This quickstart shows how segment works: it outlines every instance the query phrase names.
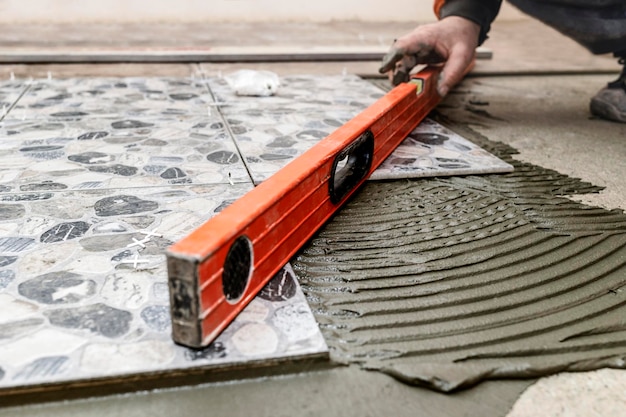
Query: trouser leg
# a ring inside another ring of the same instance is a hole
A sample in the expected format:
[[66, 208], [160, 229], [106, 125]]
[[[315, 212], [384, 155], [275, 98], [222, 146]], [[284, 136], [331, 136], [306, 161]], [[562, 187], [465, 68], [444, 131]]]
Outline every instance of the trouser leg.
[[576, 41], [595, 54], [613, 53], [617, 56], [626, 57], [626, 0], [509, 0], [510, 3], [525, 13], [543, 22]]

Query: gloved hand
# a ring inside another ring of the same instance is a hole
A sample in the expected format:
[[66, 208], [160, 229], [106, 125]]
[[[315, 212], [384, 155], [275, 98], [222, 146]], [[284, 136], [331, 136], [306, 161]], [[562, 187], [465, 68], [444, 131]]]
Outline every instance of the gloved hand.
[[392, 46], [388, 54], [384, 57], [379, 70], [381, 74], [388, 73], [392, 83], [396, 85], [409, 80], [410, 72], [416, 65], [445, 63], [439, 80], [438, 91], [441, 96], [445, 96], [452, 87], [461, 80], [474, 57], [480, 33], [480, 26], [472, 21], [459, 16], [449, 16], [437, 22], [419, 26], [411, 32], [397, 39]]

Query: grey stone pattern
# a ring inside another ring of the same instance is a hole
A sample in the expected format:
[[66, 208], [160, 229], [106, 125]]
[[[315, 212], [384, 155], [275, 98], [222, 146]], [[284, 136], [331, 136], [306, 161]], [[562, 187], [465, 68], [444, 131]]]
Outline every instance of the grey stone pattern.
[[427, 117], [370, 176], [370, 180], [383, 180], [407, 178], [416, 178], [437, 176], [441, 177], [457, 175], [468, 175], [494, 173], [505, 173], [514, 171], [513, 166]]
[[254, 182], [258, 184], [344, 124], [384, 95], [383, 91], [358, 77], [349, 74], [344, 75], [320, 77], [311, 75], [301, 75], [284, 77], [276, 94], [268, 97], [257, 97], [237, 96], [224, 79], [216, 78], [210, 79], [209, 83], [217, 101], [225, 104], [220, 109], [227, 119], [239, 148], [250, 169]]
[[[224, 103], [222, 111], [231, 126], [232, 132], [250, 170], [254, 182], [258, 184], [360, 113], [385, 94], [382, 90], [356, 76], [349, 74], [323, 77], [302, 75], [282, 78], [278, 92], [273, 97], [238, 97], [223, 79], [210, 79], [209, 83], [217, 101]], [[427, 118], [392, 154], [371, 176], [372, 180], [510, 172], [514, 170], [512, 166], [433, 121]]]
[[[0, 388], [162, 370], [173, 370], [199, 366], [219, 366], [239, 362], [323, 353], [327, 348], [292, 271], [284, 271], [263, 291], [269, 295], [255, 299], [239, 317], [206, 352], [195, 352], [172, 343], [164, 250], [205, 221], [225, 204], [251, 189], [251, 184], [197, 186], [153, 187], [128, 190], [57, 191], [45, 199], [19, 203], [25, 206], [25, 217], [0, 222], [3, 231], [0, 276], [0, 366], [6, 375], [0, 381]], [[293, 329], [286, 323], [276, 323], [276, 313], [288, 306], [301, 310], [298, 327], [302, 337], [293, 338]], [[214, 350], [220, 354], [208, 354]]]
[[195, 184], [234, 183], [248, 183], [249, 178], [235, 146], [218, 112], [210, 104], [213, 98], [202, 80], [145, 78], [112, 79], [88, 79], [46, 80], [32, 82], [25, 94], [5, 117], [0, 128], [2, 143], [1, 153], [12, 157], [0, 174], [0, 184], [11, 187], [11, 191], [25, 192]]
[[[171, 337], [165, 249], [250, 190], [253, 186], [231, 137], [216, 107], [205, 81], [190, 79], [115, 79], [99, 78], [0, 82], [0, 115], [0, 156], [4, 165], [0, 173], [0, 391], [6, 388], [197, 367], [221, 367], [243, 362], [322, 354], [328, 349], [289, 266], [268, 287], [268, 296], [255, 299], [209, 348], [197, 352], [175, 344]], [[294, 323], [285, 323], [275, 314], [291, 306]]]

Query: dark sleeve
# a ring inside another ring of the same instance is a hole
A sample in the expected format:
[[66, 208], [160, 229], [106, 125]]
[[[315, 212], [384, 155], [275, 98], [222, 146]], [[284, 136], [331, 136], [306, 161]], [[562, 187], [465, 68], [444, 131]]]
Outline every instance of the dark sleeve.
[[490, 29], [491, 24], [495, 19], [501, 6], [502, 0], [447, 0], [439, 11], [439, 19], [450, 16], [458, 16], [466, 18], [480, 25], [481, 29], [479, 40], [479, 45], [484, 42]]

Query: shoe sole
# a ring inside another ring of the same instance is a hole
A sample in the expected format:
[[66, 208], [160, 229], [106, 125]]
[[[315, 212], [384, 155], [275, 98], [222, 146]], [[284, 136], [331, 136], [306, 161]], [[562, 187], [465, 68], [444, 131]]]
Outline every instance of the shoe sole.
[[626, 114], [619, 112], [616, 107], [601, 101], [592, 99], [590, 105], [590, 110], [592, 114], [603, 119], [620, 122], [622, 123], [626, 123]]

